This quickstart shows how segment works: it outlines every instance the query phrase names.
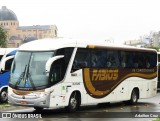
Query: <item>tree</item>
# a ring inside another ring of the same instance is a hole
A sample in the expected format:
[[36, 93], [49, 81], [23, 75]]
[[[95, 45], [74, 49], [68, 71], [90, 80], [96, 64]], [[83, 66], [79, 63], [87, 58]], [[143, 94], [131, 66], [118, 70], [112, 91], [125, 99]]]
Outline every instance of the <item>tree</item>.
[[154, 47], [149, 47], [153, 49], [154, 49], [158, 51], [160, 50], [160, 47], [156, 46], [152, 46]]
[[0, 47], [7, 47], [7, 33], [0, 25]]

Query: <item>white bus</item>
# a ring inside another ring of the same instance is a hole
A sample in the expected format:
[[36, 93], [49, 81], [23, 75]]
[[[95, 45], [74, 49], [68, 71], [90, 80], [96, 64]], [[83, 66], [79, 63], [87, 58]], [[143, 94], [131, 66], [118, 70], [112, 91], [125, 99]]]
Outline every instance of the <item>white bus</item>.
[[137, 103], [138, 99], [143, 98], [147, 98], [155, 96], [157, 91], [157, 51], [150, 49], [144, 49], [131, 47], [107, 45], [104, 43], [82, 42], [70, 39], [58, 38], [56, 39], [52, 39], [36, 40], [32, 42], [27, 43], [20, 46], [16, 54], [12, 65], [9, 86], [9, 103], [16, 105], [27, 106], [33, 107], [37, 110], [45, 108], [65, 107], [72, 112], [76, 110], [79, 106], [88, 104], [110, 102], [125, 101], [133, 104]]

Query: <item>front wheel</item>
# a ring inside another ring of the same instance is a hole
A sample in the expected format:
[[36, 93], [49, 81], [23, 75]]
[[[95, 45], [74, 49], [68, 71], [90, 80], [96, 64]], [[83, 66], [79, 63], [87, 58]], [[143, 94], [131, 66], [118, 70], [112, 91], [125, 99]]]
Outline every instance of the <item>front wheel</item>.
[[2, 103], [6, 103], [8, 100], [8, 95], [7, 90], [2, 90], [0, 94], [0, 102]]
[[78, 97], [76, 94], [77, 93], [72, 93], [70, 97], [69, 103], [67, 107], [66, 106], [67, 111], [72, 112], [76, 111], [79, 106]]

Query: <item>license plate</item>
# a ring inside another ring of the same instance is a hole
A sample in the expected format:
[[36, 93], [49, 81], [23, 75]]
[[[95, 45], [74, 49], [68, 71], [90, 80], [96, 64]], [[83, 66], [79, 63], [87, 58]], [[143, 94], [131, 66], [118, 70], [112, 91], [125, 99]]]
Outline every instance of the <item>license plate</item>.
[[19, 103], [24, 104], [28, 104], [28, 102], [26, 101], [22, 101]]

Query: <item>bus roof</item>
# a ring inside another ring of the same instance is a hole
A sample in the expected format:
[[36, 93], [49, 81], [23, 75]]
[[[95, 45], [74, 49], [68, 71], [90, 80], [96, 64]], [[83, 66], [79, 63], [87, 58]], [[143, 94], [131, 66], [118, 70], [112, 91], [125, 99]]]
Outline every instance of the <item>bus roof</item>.
[[0, 48], [0, 55], [2, 55], [10, 53], [12, 51], [18, 49], [16, 48]]
[[85, 47], [92, 48], [115, 48], [127, 50], [132, 50], [136, 49], [134, 50], [149, 51], [153, 51], [157, 52], [156, 51], [155, 49], [139, 48], [131, 46], [121, 45], [112, 44], [104, 42], [93, 41], [83, 40], [79, 40], [64, 38], [49, 38], [45, 39], [35, 40], [24, 44], [20, 46], [18, 50], [27, 51], [44, 51], [55, 50], [60, 48], [71, 47], [78, 47], [87, 48]]
[[0, 48], [0, 55], [4, 55], [5, 53], [5, 48]]

